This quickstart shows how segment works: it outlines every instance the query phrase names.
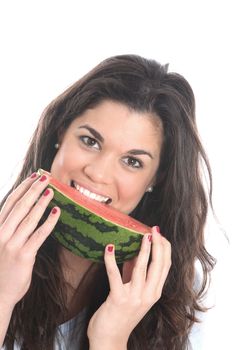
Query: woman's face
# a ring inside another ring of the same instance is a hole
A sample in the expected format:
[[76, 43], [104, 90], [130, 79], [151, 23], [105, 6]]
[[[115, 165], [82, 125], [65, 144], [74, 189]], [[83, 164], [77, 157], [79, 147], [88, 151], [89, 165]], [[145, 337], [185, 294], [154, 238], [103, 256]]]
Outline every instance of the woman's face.
[[87, 110], [79, 117], [72, 122], [60, 140], [60, 146], [52, 164], [51, 171], [52, 176], [64, 183], [74, 187], [80, 192], [94, 200], [110, 203], [109, 205], [112, 206], [120, 211], [128, 214], [135, 208], [149, 186], [154, 184], [155, 179], [155, 175], [158, 168], [163, 137], [163, 131], [160, 119], [145, 113], [141, 113], [130, 110], [126, 105], [111, 101], [104, 101], [92, 109]]

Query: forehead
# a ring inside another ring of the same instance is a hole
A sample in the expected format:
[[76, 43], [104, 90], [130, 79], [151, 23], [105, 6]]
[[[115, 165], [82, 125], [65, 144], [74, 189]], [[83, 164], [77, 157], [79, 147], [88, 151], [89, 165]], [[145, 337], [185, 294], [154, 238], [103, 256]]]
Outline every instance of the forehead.
[[71, 128], [79, 129], [81, 126], [88, 125], [97, 130], [102, 135], [105, 140], [117, 140], [118, 145], [123, 145], [129, 148], [136, 148], [146, 147], [156, 151], [161, 147], [163, 136], [163, 128], [162, 123], [159, 117], [148, 113], [138, 112], [123, 104], [111, 101], [104, 101], [93, 108], [87, 110], [80, 116], [75, 119], [71, 125]]

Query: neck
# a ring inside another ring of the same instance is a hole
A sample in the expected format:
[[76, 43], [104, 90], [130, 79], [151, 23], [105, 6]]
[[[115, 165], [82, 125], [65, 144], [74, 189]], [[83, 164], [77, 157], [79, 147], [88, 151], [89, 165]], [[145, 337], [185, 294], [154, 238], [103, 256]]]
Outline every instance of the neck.
[[[62, 321], [63, 322], [73, 317], [85, 307], [89, 302], [90, 295], [88, 286], [90, 285], [93, 275], [99, 266], [88, 260], [75, 255], [67, 249], [63, 248], [61, 250], [60, 257], [63, 273], [66, 282], [67, 288], [67, 306], [68, 312], [67, 319]], [[89, 271], [91, 272], [84, 276]]]
[[73, 289], [77, 289], [83, 277], [88, 270], [93, 264], [93, 262], [75, 255], [71, 252], [68, 250], [64, 248], [61, 249], [60, 258], [63, 272], [65, 280]]

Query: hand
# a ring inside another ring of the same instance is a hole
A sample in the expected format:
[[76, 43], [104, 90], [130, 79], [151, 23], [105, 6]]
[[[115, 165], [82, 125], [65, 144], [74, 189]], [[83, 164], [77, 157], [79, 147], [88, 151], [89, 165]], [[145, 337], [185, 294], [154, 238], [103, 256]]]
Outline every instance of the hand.
[[33, 266], [37, 252], [39, 248], [48, 236], [54, 227], [60, 215], [60, 210], [56, 207], [40, 227], [36, 228], [45, 210], [53, 196], [52, 189], [45, 189], [48, 184], [48, 178], [44, 175], [38, 179], [38, 175], [34, 174], [32, 176], [23, 181], [21, 185], [14, 191], [11, 194], [6, 201], [0, 213], [0, 301], [2, 305], [13, 306], [24, 296], [30, 286]]
[[[96, 312], [90, 320], [88, 328], [88, 336], [90, 341], [91, 349], [99, 349], [95, 344], [101, 344], [109, 349], [126, 349], [126, 345], [131, 332], [150, 309], [159, 299], [162, 293], [162, 290], [171, 265], [171, 248], [170, 244], [154, 227], [152, 230], [152, 243], [150, 234], [144, 235], [140, 251], [138, 257], [133, 260], [134, 267], [131, 262], [126, 262], [123, 271], [123, 281], [115, 260], [114, 250], [111, 252], [108, 245], [105, 250], [105, 263], [110, 285], [110, 292], [106, 300]], [[150, 264], [148, 265], [150, 254], [152, 252], [152, 258]]]

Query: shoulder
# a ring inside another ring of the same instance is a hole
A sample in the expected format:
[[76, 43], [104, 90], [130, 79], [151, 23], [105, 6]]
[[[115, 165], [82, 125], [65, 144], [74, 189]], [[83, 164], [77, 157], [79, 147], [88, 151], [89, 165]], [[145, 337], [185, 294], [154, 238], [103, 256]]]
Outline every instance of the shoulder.
[[[233, 348], [233, 342], [232, 338], [233, 328], [232, 323], [229, 316], [233, 314], [233, 302], [232, 298], [233, 292], [233, 253], [230, 239], [224, 230], [212, 216], [209, 216], [206, 226], [205, 233], [205, 244], [207, 251], [215, 258], [216, 263], [210, 275], [209, 287], [203, 299], [203, 303], [208, 309], [208, 311], [204, 313], [198, 313], [197, 316], [201, 322], [194, 325], [190, 334], [190, 340], [193, 350], [211, 349], [216, 350], [220, 348], [226, 349]], [[196, 270], [197, 280], [201, 278], [201, 270], [197, 263]]]

